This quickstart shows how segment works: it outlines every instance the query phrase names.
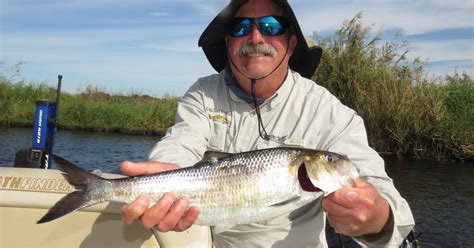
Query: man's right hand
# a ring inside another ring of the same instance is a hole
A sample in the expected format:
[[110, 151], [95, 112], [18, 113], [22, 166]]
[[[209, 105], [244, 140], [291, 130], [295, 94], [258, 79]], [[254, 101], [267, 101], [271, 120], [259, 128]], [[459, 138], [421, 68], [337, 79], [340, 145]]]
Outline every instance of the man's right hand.
[[[147, 195], [140, 196], [131, 203], [123, 206], [121, 212], [122, 222], [128, 224], [132, 223], [139, 218], [144, 226], [149, 229], [155, 226], [160, 232], [175, 231], [184, 231], [194, 224], [199, 214], [199, 208], [195, 207], [189, 208], [189, 199], [186, 197], [181, 197], [177, 199], [173, 193], [166, 193], [157, 201], [155, 205], [149, 208], [150, 202], [151, 201]], [[125, 175], [132, 176], [151, 174], [177, 169], [180, 167], [172, 164], [157, 162], [141, 162], [135, 163], [126, 161], [121, 164], [121, 170]]]

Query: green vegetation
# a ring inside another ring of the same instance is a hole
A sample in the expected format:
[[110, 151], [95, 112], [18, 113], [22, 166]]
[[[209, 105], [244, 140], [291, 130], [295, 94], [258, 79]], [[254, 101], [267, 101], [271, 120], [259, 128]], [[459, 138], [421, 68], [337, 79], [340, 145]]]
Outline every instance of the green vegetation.
[[419, 157], [440, 160], [451, 159], [472, 160], [474, 156], [474, 82], [467, 74], [460, 75], [456, 72], [451, 76], [446, 76], [445, 81], [439, 78], [427, 79], [424, 70], [425, 66], [417, 59], [411, 62], [406, 59], [407, 42], [387, 42], [381, 45], [381, 33], [369, 39], [370, 28], [362, 26], [359, 15], [346, 23], [332, 36], [317, 41], [323, 48], [324, 54], [319, 68], [313, 79], [330, 90], [345, 104], [357, 111], [364, 119], [368, 133], [370, 143], [378, 152], [402, 155], [410, 154]]
[[[474, 160], [474, 82], [468, 75], [455, 72], [442, 78], [427, 78], [424, 64], [418, 59], [409, 62], [406, 58], [408, 46], [407, 42], [381, 42], [381, 34], [369, 38], [370, 28], [362, 26], [359, 15], [346, 23], [332, 36], [319, 39], [318, 43], [323, 47], [324, 52], [321, 64], [313, 79], [330, 90], [345, 104], [356, 110], [364, 119], [367, 129], [370, 144], [379, 152], [440, 160]], [[76, 95], [62, 94], [59, 116], [59, 128], [162, 135], [165, 129], [173, 124], [176, 108], [177, 98], [159, 99], [141, 95], [132, 95], [124, 96], [107, 94], [89, 86], [84, 92]], [[5, 77], [0, 77], [0, 116], [0, 122], [4, 125], [32, 125], [34, 113], [34, 102], [39, 99], [55, 99], [55, 88], [46, 85], [20, 82], [13, 83]]]
[[[61, 100], [59, 110], [59, 120], [58, 127], [62, 129], [76, 129], [94, 131], [100, 131], [119, 132], [135, 134], [146, 134], [163, 135], [167, 127], [174, 123], [174, 117], [176, 109], [177, 98], [172, 98], [160, 99], [142, 95], [136, 95], [124, 96], [107, 94], [99, 91], [93, 87], [87, 87], [84, 93], [73, 95], [65, 93], [61, 93]], [[34, 112], [34, 104], [37, 99], [55, 99], [56, 89], [44, 84], [38, 84], [12, 83], [4, 78], [0, 78], [0, 103], [3, 108], [0, 108], [0, 121], [3, 125], [22, 126], [30, 126], [33, 124]]]

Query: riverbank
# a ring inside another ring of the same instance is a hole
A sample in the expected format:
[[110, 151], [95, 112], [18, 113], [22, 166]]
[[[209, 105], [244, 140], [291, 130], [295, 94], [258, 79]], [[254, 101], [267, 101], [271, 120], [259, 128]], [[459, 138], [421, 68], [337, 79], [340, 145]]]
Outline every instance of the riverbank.
[[[362, 26], [358, 15], [331, 36], [319, 39], [316, 42], [323, 47], [324, 53], [319, 68], [313, 77], [314, 81], [328, 89], [344, 103], [358, 112], [364, 119], [368, 134], [369, 142], [374, 149], [383, 154], [393, 154], [441, 161], [446, 160], [474, 161], [474, 81], [467, 74], [455, 72], [451, 75], [429, 79], [425, 72], [425, 64], [418, 59], [410, 61], [406, 58], [408, 44], [404, 42], [381, 42], [381, 34], [370, 37], [370, 28]], [[115, 95], [102, 92], [93, 86], [89, 86], [81, 94], [62, 94], [59, 112], [59, 129], [75, 129], [91, 131], [119, 132], [131, 134], [163, 135], [166, 129], [174, 123], [177, 98], [155, 98], [144, 95]], [[39, 99], [55, 99], [55, 88], [47, 85], [12, 81], [0, 76], [0, 107], [0, 124], [12, 126], [31, 126], [33, 122], [34, 102]]]
[[382, 42], [382, 33], [371, 35], [370, 28], [362, 25], [361, 16], [357, 15], [331, 36], [319, 39], [317, 43], [323, 47], [323, 58], [313, 80], [327, 88], [345, 104], [355, 110], [363, 117], [371, 146], [381, 153], [393, 153], [399, 156], [407, 155], [436, 160], [474, 160], [474, 81], [467, 74], [455, 72], [451, 75], [428, 77], [425, 71], [427, 65], [419, 59], [407, 60], [409, 43], [397, 41]]
[[[378, 98], [378, 103], [355, 105], [356, 109], [365, 121], [371, 146], [381, 153], [437, 160], [472, 160], [474, 155], [473, 134], [473, 100], [468, 98], [474, 94], [474, 85], [472, 81], [468, 84], [456, 82], [448, 85], [423, 85], [405, 89], [412, 91], [403, 94], [417, 94], [404, 100], [386, 96], [384, 92], [369, 93], [378, 97], [371, 97], [371, 102]], [[58, 129], [106, 132], [117, 132], [138, 135], [151, 135], [162, 136], [168, 127], [173, 125], [178, 98], [173, 97], [160, 99], [144, 95], [112, 95], [98, 91], [89, 86], [84, 92], [74, 95], [66, 93], [62, 94], [60, 103]], [[39, 99], [55, 99], [55, 88], [44, 84], [36, 84], [14, 83], [0, 79], [0, 105], [5, 107], [0, 108], [0, 125], [6, 126], [31, 127], [34, 120], [34, 102]], [[432, 97], [435, 92], [437, 97]]]
[[[113, 95], [99, 91], [96, 87], [89, 86], [84, 92], [77, 94], [62, 93], [58, 116], [58, 129], [109, 132], [116, 132], [140, 135], [164, 135], [167, 128], [173, 124], [175, 115], [178, 98], [174, 97], [164, 98], [155, 98], [145, 95]], [[0, 105], [5, 107], [0, 109], [0, 125], [8, 126], [29, 127], [33, 125], [34, 111], [34, 104], [37, 99], [49, 99], [54, 100], [56, 96], [56, 88], [44, 84], [20, 83], [13, 83], [4, 79], [0, 79]]]

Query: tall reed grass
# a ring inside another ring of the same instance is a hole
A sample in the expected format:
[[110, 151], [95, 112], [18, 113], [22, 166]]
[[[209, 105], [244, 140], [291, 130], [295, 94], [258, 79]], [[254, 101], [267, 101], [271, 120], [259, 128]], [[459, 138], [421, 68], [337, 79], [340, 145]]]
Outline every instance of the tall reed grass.
[[[313, 77], [316, 82], [326, 87], [344, 103], [358, 112], [365, 121], [370, 145], [380, 152], [440, 160], [455, 159], [472, 161], [474, 156], [474, 81], [467, 75], [456, 72], [443, 78], [427, 78], [424, 64], [418, 59], [410, 61], [406, 58], [408, 46], [406, 42], [382, 42], [381, 33], [370, 38], [370, 28], [361, 24], [361, 16], [357, 15], [342, 26], [334, 35], [324, 38], [319, 38], [317, 42], [322, 46], [324, 51], [322, 60], [318, 70]], [[83, 93], [72, 95], [63, 93], [59, 113], [59, 128], [162, 135], [167, 127], [173, 124], [176, 108], [177, 98], [169, 98], [159, 99], [141, 95], [131, 95], [124, 96], [107, 94], [90, 85]], [[32, 125], [33, 120], [34, 102], [39, 99], [55, 99], [55, 88], [46, 85], [20, 82], [14, 83], [4, 77], [0, 77], [0, 123], [7, 125]]]
[[444, 80], [427, 78], [424, 64], [418, 59], [409, 62], [406, 58], [408, 43], [402, 42], [381, 42], [382, 32], [370, 38], [370, 27], [363, 26], [360, 14], [352, 19], [348, 21], [332, 36], [318, 39], [318, 43], [323, 47], [324, 54], [319, 68], [313, 79], [330, 90], [345, 104], [357, 111], [365, 121], [370, 144], [378, 151], [384, 153], [395, 153], [399, 156], [409, 154], [420, 157], [440, 160], [454, 158], [472, 160], [474, 155], [473, 137], [474, 133], [474, 82], [466, 74], [460, 75], [456, 72]]

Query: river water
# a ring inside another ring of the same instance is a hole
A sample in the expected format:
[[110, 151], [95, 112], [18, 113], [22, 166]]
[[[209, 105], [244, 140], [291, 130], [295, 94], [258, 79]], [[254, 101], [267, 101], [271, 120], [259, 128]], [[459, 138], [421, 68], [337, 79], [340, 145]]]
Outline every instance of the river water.
[[[403, 160], [387, 157], [386, 162], [386, 171], [393, 179], [396, 187], [409, 203], [416, 221], [416, 233], [421, 231], [420, 242], [423, 247], [474, 247], [474, 241], [471, 237], [474, 233], [474, 164], [460, 163], [440, 163], [436, 162], [410, 159]], [[118, 166], [123, 160], [142, 161], [146, 159], [149, 151], [158, 139], [157, 137], [134, 136], [120, 134], [94, 133], [75, 131], [62, 131], [56, 132], [54, 152], [89, 170], [99, 169], [105, 172], [118, 172]], [[16, 152], [21, 149], [28, 149], [31, 145], [32, 129], [0, 127], [0, 166], [9, 166], [13, 164]]]

